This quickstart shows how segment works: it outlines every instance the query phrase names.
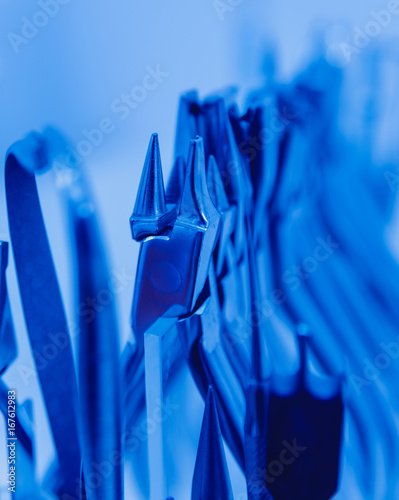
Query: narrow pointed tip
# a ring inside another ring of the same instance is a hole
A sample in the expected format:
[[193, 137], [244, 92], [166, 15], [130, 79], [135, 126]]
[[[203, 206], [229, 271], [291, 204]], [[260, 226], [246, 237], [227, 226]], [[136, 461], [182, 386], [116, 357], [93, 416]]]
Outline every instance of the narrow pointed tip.
[[204, 151], [204, 145], [202, 136], [196, 135], [195, 138], [190, 140], [190, 146], [189, 157], [191, 156], [194, 158], [201, 156], [201, 160], [202, 158], [205, 164]]
[[208, 388], [206, 400], [205, 405], [205, 414], [210, 413], [208, 412], [213, 412], [213, 414], [217, 416], [216, 404], [215, 399], [213, 387], [209, 384]]
[[[199, 447], [210, 444], [217, 444], [221, 439], [219, 423], [217, 412], [216, 404], [213, 387], [209, 385], [205, 404], [205, 408], [200, 439]], [[210, 440], [210, 443], [207, 441]]]
[[[222, 447], [223, 446], [216, 404], [214, 392], [213, 387], [209, 385], [205, 405], [205, 410], [204, 412], [202, 428], [206, 430], [206, 434], [201, 432], [200, 445], [209, 445], [214, 447], [218, 446]], [[204, 440], [208, 442], [204, 443]]]
[[180, 216], [193, 223], [202, 225], [206, 225], [206, 219], [203, 208], [202, 199], [204, 194], [203, 187], [205, 176], [205, 162], [203, 140], [198, 136], [194, 139], [190, 140], [189, 153], [187, 163], [187, 168], [179, 212]]
[[205, 409], [202, 426], [195, 467], [192, 489], [192, 500], [218, 500], [222, 499], [229, 500], [233, 499], [229, 475], [227, 467], [223, 444], [219, 423], [213, 389], [209, 386], [205, 405]]
[[133, 238], [139, 240], [147, 236], [159, 233], [174, 221], [177, 215], [167, 211], [166, 197], [163, 178], [160, 150], [158, 137], [158, 133], [153, 133], [151, 136], [143, 169], [136, 201], [131, 219], [130, 218]]
[[207, 227], [211, 221], [220, 217], [210, 197], [207, 185], [206, 175], [204, 145], [203, 139], [198, 136], [190, 141], [190, 145], [184, 186], [179, 213], [182, 218], [189, 222], [203, 227]]
[[161, 215], [166, 212], [166, 201], [163, 178], [160, 151], [158, 138], [158, 134], [154, 133], [151, 137], [142, 174], [137, 198], [133, 214], [137, 216], [148, 217]]

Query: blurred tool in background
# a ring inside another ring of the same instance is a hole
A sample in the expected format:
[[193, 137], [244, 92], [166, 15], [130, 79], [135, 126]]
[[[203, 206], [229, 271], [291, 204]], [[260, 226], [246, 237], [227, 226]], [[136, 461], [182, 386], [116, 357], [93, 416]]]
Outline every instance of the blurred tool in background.
[[[236, 89], [230, 88], [201, 100], [194, 90], [180, 98], [172, 172], [165, 191], [158, 134], [152, 134], [130, 223], [132, 238], [140, 243], [131, 319], [132, 333], [118, 363], [118, 330], [106, 260], [87, 183], [83, 181], [81, 162], [71, 161], [68, 146], [52, 128], [13, 145], [6, 158], [6, 185], [11, 239], [29, 336], [57, 453], [44, 482], [33, 471], [33, 422], [18, 416], [18, 428], [25, 444], [24, 468], [28, 471], [27, 496], [43, 490], [62, 497], [123, 498], [122, 468], [126, 485], [132, 476], [144, 498], [189, 497], [175, 486], [192, 478], [192, 499], [208, 498], [291, 499], [396, 499], [399, 489], [395, 474], [397, 467], [398, 400], [395, 395], [399, 346], [397, 334], [398, 264], [386, 238], [395, 205], [394, 168], [377, 147], [377, 129], [386, 118], [374, 115], [363, 122], [355, 140], [351, 134], [356, 121], [345, 105], [353, 95], [359, 109], [371, 114], [382, 97], [377, 84], [367, 96], [358, 96], [346, 72], [325, 59], [325, 47], [291, 84], [282, 84], [270, 74], [264, 87], [248, 94], [244, 108], [237, 104]], [[69, 206], [77, 288], [74, 298], [77, 315], [74, 329], [66, 320], [33, 175], [52, 165]], [[2, 372], [15, 360], [16, 352], [5, 283], [7, 244], [2, 242]], [[377, 77], [390, 63], [388, 57], [377, 52], [357, 62], [359, 70]], [[206, 404], [201, 432], [192, 423], [189, 410], [200, 394]], [[62, 332], [64, 345], [43, 367], [41, 355], [48, 350], [54, 332]], [[195, 466], [189, 470], [180, 446], [191, 440], [197, 445]], [[71, 337], [79, 338], [79, 378], [75, 374]], [[233, 489], [235, 475], [246, 478], [247, 492]], [[78, 313], [87, 300], [94, 301], [92, 318]]]

